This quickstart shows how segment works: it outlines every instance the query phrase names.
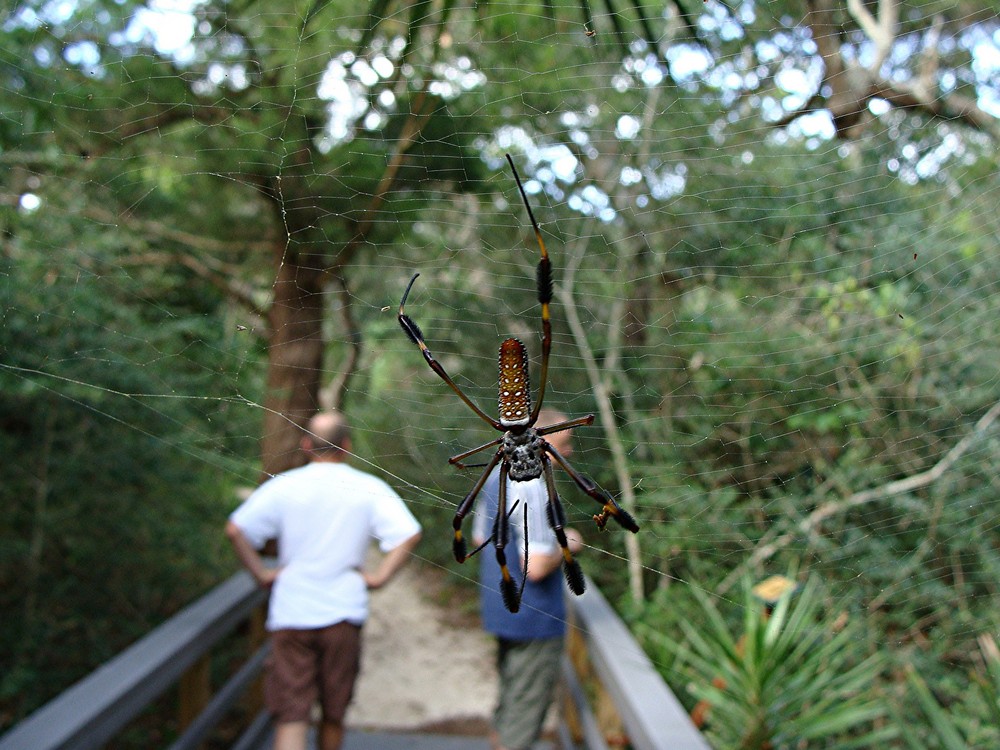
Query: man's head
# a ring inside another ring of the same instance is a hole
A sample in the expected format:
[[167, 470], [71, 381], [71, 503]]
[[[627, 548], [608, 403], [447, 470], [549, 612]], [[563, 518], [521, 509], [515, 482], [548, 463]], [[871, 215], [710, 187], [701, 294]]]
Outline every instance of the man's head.
[[301, 443], [303, 450], [310, 454], [311, 459], [315, 461], [332, 461], [345, 460], [350, 449], [350, 432], [349, 427], [343, 415], [337, 412], [320, 412], [313, 416], [307, 424], [306, 433], [303, 437]]
[[[572, 430], [566, 430], [546, 435], [544, 437], [555, 450], [565, 457], [569, 456], [573, 453], [572, 436]], [[553, 409], [542, 408], [535, 426], [537, 428], [547, 427], [562, 422], [567, 421], [568, 417], [563, 413]]]

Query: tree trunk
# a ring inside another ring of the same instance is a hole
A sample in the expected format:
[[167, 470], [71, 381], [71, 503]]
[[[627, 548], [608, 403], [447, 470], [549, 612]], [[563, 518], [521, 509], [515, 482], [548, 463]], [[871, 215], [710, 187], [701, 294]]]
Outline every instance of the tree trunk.
[[322, 334], [324, 273], [316, 260], [302, 262], [289, 251], [281, 258], [273, 288], [273, 301], [269, 312], [270, 332], [267, 384], [264, 404], [265, 410], [261, 447], [263, 470], [267, 477], [305, 463], [305, 458], [299, 449], [303, 426], [319, 410], [319, 391], [323, 365], [324, 342]]
[[[393, 189], [410, 147], [415, 143], [440, 101], [423, 91], [417, 94], [396, 145], [361, 220], [356, 225], [349, 221], [346, 228], [349, 239], [331, 255], [328, 235], [319, 230], [325, 219], [314, 194], [313, 181], [318, 171], [313, 163], [312, 138], [318, 127], [304, 118], [289, 118], [286, 142], [297, 145], [288, 152], [280, 180], [260, 179], [289, 241], [277, 249], [278, 266], [269, 316], [270, 328], [267, 387], [261, 452], [264, 478], [305, 463], [305, 457], [299, 449], [304, 424], [322, 407], [320, 394], [325, 343], [322, 337], [324, 286], [337, 278], [346, 290], [345, 270], [373, 229], [380, 209]], [[355, 362], [347, 362], [346, 376], [351, 376]], [[349, 329], [352, 321], [344, 319]]]

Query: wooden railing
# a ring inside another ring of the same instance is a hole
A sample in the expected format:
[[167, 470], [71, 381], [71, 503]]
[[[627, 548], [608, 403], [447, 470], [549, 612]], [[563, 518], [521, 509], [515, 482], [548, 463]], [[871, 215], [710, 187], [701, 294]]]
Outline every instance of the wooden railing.
[[[267, 651], [263, 629], [265, 595], [245, 572], [238, 574], [214, 589], [0, 737], [0, 750], [94, 750], [104, 745], [165, 692], [178, 685], [181, 733], [169, 750], [195, 750], [258, 679]], [[568, 652], [563, 664], [559, 736], [564, 749], [607, 750], [628, 745], [636, 750], [708, 750], [708, 746], [666, 684], [592, 581], [588, 581], [587, 594], [569, 597], [571, 621]], [[249, 658], [215, 691], [210, 684], [210, 656], [222, 640], [241, 627], [247, 629]], [[258, 712], [233, 747], [247, 750], [259, 747], [270, 728], [266, 715]]]
[[[246, 573], [240, 573], [224, 582], [21, 722], [0, 738], [0, 750], [93, 750], [103, 745], [137, 717], [150, 704], [175, 685], [179, 688], [179, 724], [182, 730], [171, 750], [195, 749], [230, 708], [240, 699], [257, 677], [266, 654], [263, 613], [266, 596]], [[210, 656], [214, 647], [239, 627], [247, 627], [250, 657], [214, 695], [210, 683]], [[249, 731], [264, 731], [263, 721], [257, 721]], [[253, 738], [247, 735], [245, 745], [253, 745]]]
[[626, 746], [640, 750], [709, 750], [709, 745], [627, 628], [592, 581], [588, 580], [586, 592], [580, 597], [568, 596], [570, 619], [567, 653], [563, 662], [560, 703], [559, 740], [564, 750], [573, 750], [581, 741], [587, 750], [607, 750]]

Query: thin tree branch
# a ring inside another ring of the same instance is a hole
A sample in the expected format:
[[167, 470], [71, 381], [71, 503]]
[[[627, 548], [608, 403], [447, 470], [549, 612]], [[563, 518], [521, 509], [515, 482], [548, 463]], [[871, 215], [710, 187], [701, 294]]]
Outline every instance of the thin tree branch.
[[397, 140], [395, 149], [388, 162], [364, 214], [358, 222], [352, 236], [328, 266], [327, 273], [335, 275], [337, 269], [346, 265], [358, 248], [366, 241], [374, 226], [376, 217], [395, 183], [399, 171], [406, 160], [408, 151], [416, 142], [437, 106], [438, 102], [437, 98], [429, 94], [426, 88], [419, 92]]
[[175, 264], [184, 266], [201, 278], [209, 282], [233, 301], [237, 302], [258, 318], [256, 328], [266, 328], [267, 310], [257, 300], [256, 290], [251, 286], [235, 278], [235, 269], [227, 265], [199, 258], [190, 253], [159, 251], [152, 251], [119, 259], [118, 263], [123, 266], [163, 266]]
[[[596, 403], [607, 442], [611, 451], [614, 471], [621, 491], [621, 506], [636, 518], [637, 517], [634, 485], [619, 427], [611, 402], [610, 372], [601, 369], [587, 340], [586, 331], [581, 321], [573, 292], [576, 270], [583, 253], [567, 253], [570, 257], [562, 282], [555, 290], [565, 310], [567, 321], [584, 364]], [[628, 534], [625, 539], [631, 596], [635, 602], [643, 602], [645, 597], [642, 576], [641, 550], [636, 535]], [[611, 326], [620, 318], [620, 314], [610, 319]], [[584, 246], [584, 242], [580, 240], [579, 245]], [[610, 357], [617, 360], [616, 354]], [[620, 336], [617, 346], [620, 347]]]
[[998, 401], [979, 419], [973, 429], [947, 452], [936, 464], [926, 471], [870, 489], [854, 493], [845, 499], [827, 502], [817, 508], [798, 524], [796, 528], [782, 535], [772, 542], [758, 547], [746, 562], [734, 569], [718, 587], [717, 593], [723, 594], [742, 577], [747, 569], [768, 559], [795, 540], [799, 534], [812, 534], [819, 524], [829, 518], [870, 502], [910, 492], [929, 485], [940, 479], [1000, 416], [1000, 401]]
[[122, 223], [133, 229], [140, 235], [151, 235], [183, 245], [210, 253], [233, 253], [246, 250], [257, 252], [270, 251], [273, 241], [265, 240], [245, 240], [235, 241], [221, 240], [182, 230], [156, 220], [140, 219], [127, 215], [112, 212], [98, 206], [90, 206], [85, 210], [84, 215], [102, 223], [117, 226]]
[[[874, 98], [882, 98], [896, 108], [922, 111], [937, 119], [954, 120], [1000, 138], [1000, 122], [980, 108], [974, 99], [957, 93], [943, 93], [937, 84], [938, 61], [937, 46], [943, 21], [937, 16], [928, 32], [913, 84], [890, 81], [881, 76], [881, 69], [896, 40], [899, 14], [899, 0], [880, 0], [877, 18], [868, 9], [863, 0], [847, 0], [849, 14], [876, 49], [872, 65], [864, 69], [856, 63], [844, 63], [841, 47], [841, 34], [832, 0], [807, 0], [808, 10], [804, 17], [824, 64], [822, 85], [803, 106], [770, 123], [771, 127], [782, 128], [804, 114], [825, 109], [831, 114], [839, 137], [851, 139], [859, 134], [869, 102]], [[829, 95], [821, 93], [828, 86]]]
[[376, 216], [393, 188], [400, 170], [405, 163], [408, 152], [417, 140], [437, 105], [437, 99], [429, 94], [425, 88], [419, 92], [397, 140], [395, 149], [373, 193], [370, 201], [350, 240], [342, 247], [324, 273], [336, 286], [341, 303], [339, 311], [344, 334], [349, 344], [347, 356], [322, 396], [329, 399], [329, 408], [341, 409], [349, 382], [355, 373], [361, 356], [363, 345], [361, 332], [352, 315], [352, 298], [343, 271], [356, 251], [367, 239], [374, 227]]
[[872, 96], [882, 98], [898, 108], [920, 110], [936, 118], [948, 120], [958, 120], [978, 130], [989, 133], [996, 137], [1000, 134], [1000, 122], [979, 107], [974, 100], [969, 97], [954, 93], [944, 96], [923, 97], [917, 86], [907, 88], [898, 83], [893, 83], [880, 79], [875, 84], [872, 90]]
[[879, 0], [878, 18], [873, 17], [861, 0], [848, 0], [847, 4], [849, 12], [876, 48], [875, 58], [870, 68], [873, 73], [877, 74], [888, 55], [895, 40], [898, 17], [898, 6], [895, 0]]
[[348, 344], [347, 353], [336, 374], [322, 395], [325, 402], [324, 407], [333, 410], [342, 410], [349, 382], [356, 372], [363, 348], [362, 332], [357, 325], [352, 312], [352, 297], [345, 277], [339, 273], [334, 276], [340, 303], [339, 311], [344, 337]]

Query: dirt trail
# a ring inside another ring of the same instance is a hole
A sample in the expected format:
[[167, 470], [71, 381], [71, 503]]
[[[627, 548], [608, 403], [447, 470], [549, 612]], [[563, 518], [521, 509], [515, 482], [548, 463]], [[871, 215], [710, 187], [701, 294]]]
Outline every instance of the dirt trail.
[[468, 614], [457, 615], [433, 597], [440, 586], [428, 579], [437, 573], [415, 561], [402, 570], [390, 584], [372, 595], [370, 617], [365, 626], [362, 671], [347, 718], [348, 725], [357, 728], [406, 729], [422, 728], [478, 734], [485, 733], [496, 695], [495, 651], [494, 642]]

